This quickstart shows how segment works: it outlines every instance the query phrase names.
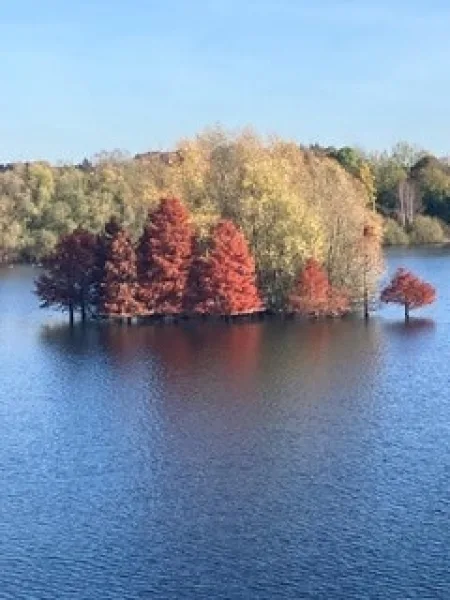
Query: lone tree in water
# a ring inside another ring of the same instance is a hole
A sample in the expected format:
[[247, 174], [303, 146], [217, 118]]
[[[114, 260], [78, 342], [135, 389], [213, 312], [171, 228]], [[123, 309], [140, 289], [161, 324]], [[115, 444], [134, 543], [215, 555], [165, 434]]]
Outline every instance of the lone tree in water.
[[145, 311], [158, 314], [176, 314], [182, 312], [187, 283], [192, 257], [194, 233], [189, 218], [189, 214], [184, 205], [176, 198], [162, 199], [159, 207], [149, 215], [138, 245], [138, 264], [139, 286], [138, 296], [143, 305]]
[[410, 310], [416, 309], [433, 303], [436, 298], [436, 292], [433, 286], [417, 277], [407, 270], [403, 268], [399, 268], [394, 275], [389, 285], [381, 292], [381, 301], [385, 303], [394, 303], [404, 306], [405, 314], [405, 321], [409, 321], [409, 314]]
[[348, 296], [344, 291], [331, 286], [327, 274], [323, 268], [316, 260], [311, 258], [305, 264], [292, 293], [289, 298], [288, 306], [291, 311], [309, 317], [337, 316], [341, 316], [349, 311], [349, 301]]
[[45, 271], [36, 279], [36, 293], [41, 300], [41, 307], [55, 306], [64, 311], [68, 310], [71, 325], [73, 324], [75, 311], [79, 309], [83, 322], [94, 301], [96, 279], [98, 275], [96, 259], [97, 239], [93, 234], [81, 229], [77, 229], [71, 233], [61, 237], [54, 250], [43, 262]]
[[140, 311], [140, 305], [136, 299], [137, 289], [137, 267], [136, 254], [128, 234], [124, 229], [119, 229], [116, 233], [112, 235], [107, 246], [103, 274], [103, 280], [100, 287], [100, 312], [106, 315], [115, 316], [131, 317], [137, 315]]
[[227, 315], [257, 312], [262, 309], [262, 302], [256, 284], [255, 263], [243, 234], [231, 221], [223, 220], [216, 225], [212, 232], [209, 248], [205, 256], [197, 252], [194, 260], [189, 280], [189, 289], [187, 299], [189, 309], [195, 313], [206, 314]]

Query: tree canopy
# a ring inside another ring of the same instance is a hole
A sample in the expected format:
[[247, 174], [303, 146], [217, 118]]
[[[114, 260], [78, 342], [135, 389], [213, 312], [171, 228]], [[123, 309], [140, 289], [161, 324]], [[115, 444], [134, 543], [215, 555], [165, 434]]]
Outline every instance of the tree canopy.
[[256, 284], [255, 263], [242, 232], [229, 220], [222, 220], [213, 228], [209, 245], [207, 251], [203, 254], [197, 255], [193, 261], [188, 293], [190, 309], [196, 313], [225, 315], [256, 312], [262, 309], [263, 305]]
[[36, 292], [41, 301], [41, 306], [46, 307], [54, 306], [63, 310], [69, 311], [71, 323], [74, 319], [74, 311], [79, 310], [84, 321], [94, 301], [95, 295], [95, 288], [99, 275], [97, 267], [97, 238], [92, 234], [80, 228], [70, 234], [66, 234], [61, 237], [52, 253], [45, 258], [44, 263], [45, 269], [36, 280]]
[[392, 303], [404, 306], [405, 312], [405, 319], [409, 320], [409, 310], [416, 309], [431, 304], [436, 300], [436, 291], [432, 285], [422, 280], [404, 268], [399, 268], [394, 275], [390, 283], [382, 290], [381, 297], [381, 301], [385, 303]]
[[162, 199], [159, 207], [148, 215], [138, 246], [139, 298], [149, 313], [174, 314], [182, 312], [192, 255], [194, 232], [188, 211], [179, 199], [173, 198]]

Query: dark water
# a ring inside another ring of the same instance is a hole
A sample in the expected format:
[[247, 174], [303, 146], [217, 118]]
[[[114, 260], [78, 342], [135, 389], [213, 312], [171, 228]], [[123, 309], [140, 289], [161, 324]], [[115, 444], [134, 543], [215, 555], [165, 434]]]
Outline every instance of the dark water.
[[437, 599], [450, 597], [450, 503], [450, 252], [435, 250], [390, 254], [390, 268], [403, 263], [439, 286], [439, 304], [420, 313], [420, 319], [404, 327], [401, 309], [384, 311], [366, 327], [360, 321], [306, 325], [272, 323], [223, 326], [119, 328], [96, 325], [70, 332], [61, 316], [39, 310], [30, 291], [32, 271], [12, 268], [0, 273], [0, 599], [198, 599], [291, 598]]

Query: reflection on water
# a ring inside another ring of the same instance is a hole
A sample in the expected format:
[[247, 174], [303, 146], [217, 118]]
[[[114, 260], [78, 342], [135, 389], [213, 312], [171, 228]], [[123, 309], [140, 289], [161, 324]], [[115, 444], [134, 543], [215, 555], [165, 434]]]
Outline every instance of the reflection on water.
[[426, 278], [440, 281], [440, 302], [404, 325], [402, 311], [388, 308], [367, 325], [358, 319], [311, 323], [272, 321], [234, 325], [216, 323], [129, 327], [96, 323], [69, 329], [63, 317], [36, 309], [35, 298], [28, 294], [31, 271], [16, 269], [0, 273], [0, 417], [4, 428], [0, 441], [0, 462], [2, 474], [0, 556], [0, 596], [7, 598], [237, 598], [446, 598], [450, 583], [447, 563], [450, 471], [448, 382], [449, 322], [446, 297], [450, 297], [450, 257], [442, 251], [390, 257], [390, 270], [400, 260]]
[[432, 319], [418, 318], [412, 318], [407, 322], [399, 321], [388, 323], [385, 327], [394, 333], [402, 336], [409, 337], [426, 334], [427, 332], [432, 333], [435, 331], [436, 325]]

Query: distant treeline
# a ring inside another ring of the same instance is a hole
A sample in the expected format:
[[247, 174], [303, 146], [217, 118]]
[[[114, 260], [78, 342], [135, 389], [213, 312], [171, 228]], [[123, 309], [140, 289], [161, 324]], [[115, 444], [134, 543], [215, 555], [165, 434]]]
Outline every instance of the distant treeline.
[[393, 147], [391, 151], [379, 153], [368, 153], [358, 148], [346, 147], [341, 148], [313, 146], [314, 151], [334, 158], [349, 172], [364, 182], [378, 212], [385, 217], [384, 228], [385, 244], [415, 244], [438, 243], [446, 241], [448, 228], [450, 224], [450, 162], [448, 157], [439, 158], [416, 146], [401, 141]]

